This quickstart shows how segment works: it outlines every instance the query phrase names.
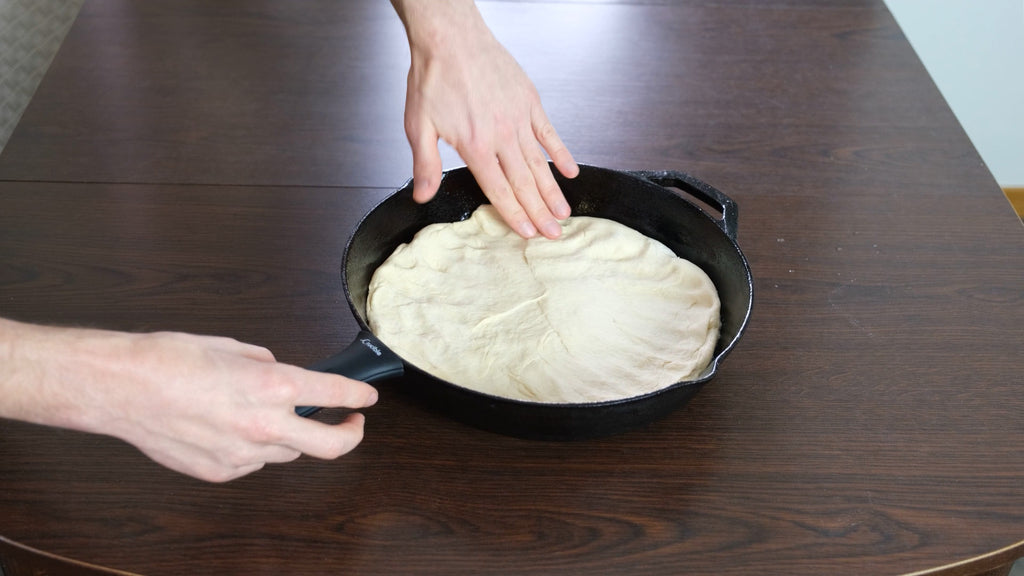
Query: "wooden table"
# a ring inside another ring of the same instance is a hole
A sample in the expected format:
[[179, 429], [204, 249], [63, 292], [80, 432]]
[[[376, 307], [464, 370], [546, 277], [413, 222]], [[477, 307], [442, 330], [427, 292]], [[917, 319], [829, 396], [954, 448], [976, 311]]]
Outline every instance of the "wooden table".
[[[1024, 551], [1024, 360], [1024, 235], [1018, 220], [881, 0], [690, 1], [681, 2], [559, 3], [480, 2], [486, 18], [534, 79], [557, 126], [580, 162], [622, 169], [675, 169], [692, 173], [730, 194], [740, 205], [739, 241], [756, 276], [751, 327], [711, 383], [683, 408], [644, 429], [605, 439], [562, 443], [519, 440], [465, 427], [380, 384], [382, 401], [368, 413], [366, 440], [355, 452], [332, 463], [305, 458], [222, 485], [204, 484], [160, 467], [116, 439], [0, 421], [0, 535], [56, 554], [145, 574], [589, 574], [846, 575], [1003, 573]], [[401, 122], [408, 52], [400, 25], [384, 0], [179, 0], [88, 0], [0, 161], [0, 314], [20, 320], [134, 330], [168, 329], [225, 335], [267, 346], [283, 361], [307, 365], [346, 344], [356, 332], [337, 273], [344, 243], [360, 216], [412, 174]]]

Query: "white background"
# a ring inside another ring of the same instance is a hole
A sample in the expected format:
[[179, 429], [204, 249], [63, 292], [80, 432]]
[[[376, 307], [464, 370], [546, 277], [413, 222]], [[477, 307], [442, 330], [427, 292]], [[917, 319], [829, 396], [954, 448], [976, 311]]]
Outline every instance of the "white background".
[[884, 0], [1000, 186], [1024, 188], [1024, 0]]

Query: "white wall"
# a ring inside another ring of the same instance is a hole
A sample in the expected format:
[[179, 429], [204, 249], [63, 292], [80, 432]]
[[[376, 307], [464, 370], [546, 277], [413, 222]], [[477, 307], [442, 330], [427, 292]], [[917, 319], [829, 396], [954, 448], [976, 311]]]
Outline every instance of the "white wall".
[[1024, 0], [884, 0], [997, 181], [1003, 187], [1024, 187]]

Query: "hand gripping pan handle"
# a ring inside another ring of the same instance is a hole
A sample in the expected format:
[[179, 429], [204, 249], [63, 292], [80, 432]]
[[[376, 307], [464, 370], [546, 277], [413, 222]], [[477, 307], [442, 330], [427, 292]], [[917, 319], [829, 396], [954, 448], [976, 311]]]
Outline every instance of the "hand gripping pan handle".
[[[308, 367], [309, 370], [337, 374], [368, 383], [400, 376], [404, 373], [404, 365], [401, 358], [388, 349], [369, 332], [364, 330], [343, 350]], [[297, 414], [304, 417], [309, 416], [320, 410], [320, 407], [300, 406], [295, 409]]]

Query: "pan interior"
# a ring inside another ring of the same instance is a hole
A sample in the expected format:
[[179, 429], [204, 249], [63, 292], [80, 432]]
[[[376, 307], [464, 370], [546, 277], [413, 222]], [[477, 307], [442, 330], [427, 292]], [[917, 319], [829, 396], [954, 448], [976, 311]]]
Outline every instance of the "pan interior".
[[[747, 263], [735, 242], [721, 230], [715, 220], [675, 192], [628, 173], [582, 165], [580, 175], [573, 179], [556, 177], [575, 215], [595, 216], [617, 221], [665, 244], [679, 256], [689, 260], [704, 270], [715, 284], [721, 301], [722, 323], [714, 358], [704, 377], [710, 376], [723, 353], [729, 349], [742, 332], [750, 309], [752, 284]], [[368, 289], [373, 273], [399, 245], [410, 241], [418, 230], [433, 223], [465, 220], [480, 204], [488, 202], [469, 170], [462, 168], [446, 173], [436, 197], [425, 205], [412, 201], [412, 186], [410, 182], [371, 211], [358, 226], [346, 250], [343, 272], [345, 289], [351, 306], [361, 326], [367, 329], [366, 302]]]

